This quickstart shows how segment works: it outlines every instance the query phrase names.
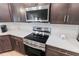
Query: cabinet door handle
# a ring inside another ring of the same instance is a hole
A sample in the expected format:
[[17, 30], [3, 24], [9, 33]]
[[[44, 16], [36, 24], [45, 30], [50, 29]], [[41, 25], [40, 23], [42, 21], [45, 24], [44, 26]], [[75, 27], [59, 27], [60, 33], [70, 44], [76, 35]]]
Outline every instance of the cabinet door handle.
[[64, 17], [64, 23], [66, 20], [66, 14]]
[[67, 17], [67, 23], [69, 20], [69, 14]]

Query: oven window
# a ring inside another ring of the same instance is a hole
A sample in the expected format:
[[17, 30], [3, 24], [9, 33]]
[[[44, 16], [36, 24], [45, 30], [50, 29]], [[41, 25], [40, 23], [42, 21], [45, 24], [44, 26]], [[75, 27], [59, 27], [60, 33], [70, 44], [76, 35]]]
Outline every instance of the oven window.
[[44, 9], [42, 10], [38, 10], [26, 11], [26, 14], [27, 20], [47, 20], [48, 13], [48, 9]]
[[26, 45], [24, 45], [26, 53], [27, 54], [31, 56], [44, 56], [45, 54], [46, 53], [42, 51], [34, 48], [30, 47]]

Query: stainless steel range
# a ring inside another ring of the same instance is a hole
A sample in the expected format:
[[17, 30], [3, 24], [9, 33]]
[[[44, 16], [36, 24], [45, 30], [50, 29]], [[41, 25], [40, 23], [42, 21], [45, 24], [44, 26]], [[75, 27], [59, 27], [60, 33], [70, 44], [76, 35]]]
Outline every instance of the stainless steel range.
[[[33, 32], [30, 34], [26, 36], [25, 36], [23, 41], [26, 47], [27, 53], [29, 51], [30, 54], [31, 52], [33, 56], [33, 54], [36, 55], [45, 55], [45, 48], [46, 42], [49, 37], [50, 33], [50, 28], [46, 27], [38, 27], [34, 26], [33, 28]], [[35, 53], [35, 51], [36, 51], [36, 52]]]

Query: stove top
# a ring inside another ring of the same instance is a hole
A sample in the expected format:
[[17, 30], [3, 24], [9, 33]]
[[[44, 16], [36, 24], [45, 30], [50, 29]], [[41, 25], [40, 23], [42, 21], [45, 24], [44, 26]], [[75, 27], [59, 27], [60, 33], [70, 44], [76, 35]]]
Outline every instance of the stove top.
[[26, 39], [32, 40], [43, 43], [46, 43], [47, 39], [48, 39], [49, 35], [45, 35], [32, 33], [24, 37]]

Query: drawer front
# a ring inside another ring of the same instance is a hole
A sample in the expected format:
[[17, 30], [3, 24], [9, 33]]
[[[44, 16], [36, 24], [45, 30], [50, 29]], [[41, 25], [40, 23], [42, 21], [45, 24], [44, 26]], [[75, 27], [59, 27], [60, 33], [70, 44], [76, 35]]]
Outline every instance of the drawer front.
[[51, 51], [51, 49], [47, 49], [47, 51], [46, 55], [49, 56], [69, 56], [61, 52], [56, 51], [52, 49]]
[[4, 36], [0, 36], [0, 39], [9, 39], [11, 37], [8, 35], [2, 35]]
[[12, 39], [17, 40], [23, 42], [23, 39], [19, 37], [13, 36], [11, 36]]

